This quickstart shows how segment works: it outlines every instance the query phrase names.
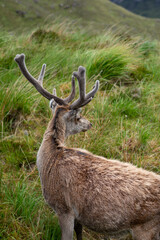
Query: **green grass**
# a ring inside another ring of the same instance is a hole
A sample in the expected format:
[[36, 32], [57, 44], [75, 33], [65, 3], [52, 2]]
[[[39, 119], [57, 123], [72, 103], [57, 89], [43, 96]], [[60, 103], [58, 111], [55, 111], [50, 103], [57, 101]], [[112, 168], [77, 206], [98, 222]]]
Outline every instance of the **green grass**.
[[14, 177], [10, 175], [10, 181], [7, 179], [2, 180], [1, 187], [1, 196], [3, 199], [2, 206], [1, 204], [2, 209], [0, 213], [2, 224], [1, 223], [2, 228], [0, 234], [1, 239], [34, 239], [38, 240], [43, 239], [52, 239], [56, 240], [60, 238], [60, 230], [57, 218], [52, 211], [47, 208], [44, 203], [40, 192], [39, 191], [40, 188], [39, 183], [33, 176], [35, 173], [35, 169], [30, 170], [30, 172], [20, 171], [19, 178]]
[[[58, 96], [66, 97], [70, 93], [72, 72], [82, 65], [86, 67], [87, 81], [87, 90], [91, 89], [96, 79], [100, 80], [100, 90], [93, 101], [84, 108], [82, 112], [92, 123], [93, 127], [90, 131], [70, 137], [67, 141], [67, 146], [85, 148], [98, 155], [131, 163], [160, 174], [159, 150], [160, 140], [160, 127], [159, 123], [160, 109], [160, 88], [159, 84], [160, 70], [160, 54], [158, 41], [141, 40], [136, 37], [126, 41], [126, 37], [110, 31], [104, 34], [93, 36], [87, 34], [84, 30], [74, 31], [70, 34], [63, 24], [59, 25], [55, 24], [51, 27], [37, 29], [31, 33], [17, 37], [5, 33], [1, 34], [0, 63], [0, 187], [0, 238], [5, 240], [12, 239], [34, 239], [39, 240], [48, 239], [60, 240], [60, 231], [57, 219], [53, 212], [46, 205], [42, 196], [38, 174], [35, 165], [37, 151], [40, 145], [48, 122], [52, 115], [49, 108], [47, 100], [42, 98], [21, 74], [14, 60], [15, 55], [22, 52], [26, 54], [26, 65], [33, 76], [37, 77], [44, 61], [47, 65], [46, 74], [44, 80], [44, 87], [51, 92], [56, 86]], [[101, 239], [101, 236], [84, 229], [84, 239]], [[78, 98], [78, 86], [76, 82], [77, 96]]]
[[[102, 30], [107, 30], [111, 28], [117, 33], [118, 29], [121, 28], [120, 34], [124, 36], [125, 34], [127, 39], [131, 38], [131, 33], [138, 34], [142, 36], [149, 36], [153, 39], [157, 38], [160, 39], [160, 32], [159, 34], [160, 22], [156, 19], [148, 19], [132, 13], [121, 7], [114, 4], [108, 0], [98, 0], [100, 1], [92, 0], [92, 5], [90, 0], [83, 1], [79, 0], [76, 1], [72, 0], [67, 1], [57, 0], [53, 2], [52, 0], [39, 0], [36, 2], [32, 0], [25, 1], [21, 0], [18, 4], [16, 0], [7, 0], [7, 5], [5, 0], [1, 0], [1, 4], [0, 25], [1, 29], [6, 28], [12, 33], [16, 31], [19, 35], [20, 34], [25, 31], [30, 31], [35, 28], [42, 26], [47, 23], [53, 24], [53, 20], [57, 22], [71, 22], [68, 27], [71, 29], [75, 28], [79, 29], [83, 27], [87, 32], [91, 34], [96, 33], [101, 33]], [[17, 11], [24, 12], [24, 17], [17, 13]]]

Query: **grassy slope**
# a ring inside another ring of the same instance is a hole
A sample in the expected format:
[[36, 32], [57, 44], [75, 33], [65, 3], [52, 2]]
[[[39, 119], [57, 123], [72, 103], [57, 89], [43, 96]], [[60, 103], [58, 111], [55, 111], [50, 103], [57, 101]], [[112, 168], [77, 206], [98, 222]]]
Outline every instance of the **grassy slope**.
[[[160, 88], [159, 84], [160, 70], [159, 62], [160, 58], [159, 43], [147, 41], [143, 42], [133, 38], [126, 39], [121, 36], [116, 36], [110, 32], [93, 37], [81, 31], [66, 32], [67, 26], [61, 24], [39, 30], [31, 34], [18, 37], [11, 36], [1, 32], [0, 41], [0, 114], [0, 161], [0, 204], [0, 239], [32, 239], [36, 240], [45, 239], [60, 240], [60, 231], [58, 226], [57, 219], [44, 203], [41, 192], [38, 175], [35, 165], [36, 154], [41, 142], [44, 131], [51, 116], [47, 101], [41, 97], [26, 81], [22, 76], [13, 58], [18, 53], [24, 52], [26, 56], [26, 62], [29, 70], [34, 76], [38, 76], [41, 66], [44, 62], [48, 65], [44, 82], [44, 86], [52, 92], [53, 84], [57, 89], [59, 96], [67, 96], [70, 91], [70, 80], [72, 72], [80, 65], [84, 65], [87, 70], [87, 89], [91, 88], [96, 78], [100, 79], [101, 89], [94, 100], [83, 109], [83, 113], [93, 124], [92, 130], [69, 138], [67, 142], [68, 146], [85, 148], [99, 155], [132, 163], [140, 167], [160, 173], [160, 127], [159, 123], [160, 109]], [[99, 235], [84, 230], [84, 239], [102, 239]]]
[[[54, 1], [49, 0], [43, 1], [44, 0], [39, 0], [38, 3], [32, 0], [25, 1], [25, 0], [18, 1], [14, 0], [8, 0], [6, 5], [6, 0], [1, 0], [1, 10], [3, 14], [0, 14], [0, 21], [1, 25], [7, 27], [9, 30], [21, 32], [22, 28], [29, 29], [34, 27], [38, 25], [43, 25], [44, 21], [49, 22], [54, 19], [61, 17], [66, 21], [66, 19], [74, 21], [78, 21], [76, 26], [84, 26], [87, 30], [91, 29], [93, 33], [93, 31], [100, 31], [105, 28], [107, 29], [112, 26], [118, 26], [122, 28], [124, 32], [128, 31], [133, 32], [137, 34], [150, 36], [153, 38], [160, 38], [160, 32], [156, 30], [160, 28], [160, 20], [149, 19], [133, 14], [119, 6], [118, 6], [107, 0], [98, 0], [100, 1], [93, 0], [91, 5], [91, 0], [79, 0], [75, 1], [75, 0], [62, 1], [58, 0]], [[26, 13], [24, 18], [16, 14], [16, 10], [22, 11]], [[63, 3], [62, 7], [58, 6]], [[69, 8], [65, 7], [69, 6]], [[117, 29], [116, 27], [113, 28]]]

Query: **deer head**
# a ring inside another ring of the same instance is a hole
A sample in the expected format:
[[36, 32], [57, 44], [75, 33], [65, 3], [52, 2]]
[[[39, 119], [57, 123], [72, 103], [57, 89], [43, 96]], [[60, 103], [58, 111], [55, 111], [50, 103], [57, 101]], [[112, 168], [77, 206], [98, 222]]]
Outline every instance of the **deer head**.
[[[86, 85], [85, 68], [81, 66], [79, 67], [77, 72], [73, 72], [72, 79], [72, 88], [71, 93], [67, 98], [63, 99], [56, 96], [56, 90], [54, 89], [52, 94], [43, 88], [43, 80], [45, 72], [46, 64], [43, 64], [39, 77], [36, 79], [29, 73], [25, 64], [25, 56], [24, 54], [16, 55], [15, 60], [17, 63], [22, 73], [31, 84], [36, 88], [39, 93], [49, 100], [50, 100], [50, 106], [54, 115], [54, 117], [60, 118], [59, 121], [61, 121], [61, 126], [65, 126], [65, 135], [66, 137], [70, 135], [78, 133], [84, 131], [86, 131], [92, 127], [91, 123], [86, 119], [80, 115], [80, 108], [84, 106], [90, 102], [93, 98], [99, 87], [99, 83], [98, 79], [90, 92], [86, 94]], [[75, 77], [77, 78], [79, 86], [79, 98], [69, 105], [70, 102], [74, 99], [75, 95]]]

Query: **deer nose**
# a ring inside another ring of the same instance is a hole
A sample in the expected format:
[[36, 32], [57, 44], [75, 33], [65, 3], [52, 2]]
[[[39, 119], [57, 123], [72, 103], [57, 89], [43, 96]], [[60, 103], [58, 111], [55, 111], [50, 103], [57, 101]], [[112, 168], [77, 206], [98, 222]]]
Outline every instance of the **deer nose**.
[[90, 123], [89, 128], [93, 127], [92, 126], [92, 123]]

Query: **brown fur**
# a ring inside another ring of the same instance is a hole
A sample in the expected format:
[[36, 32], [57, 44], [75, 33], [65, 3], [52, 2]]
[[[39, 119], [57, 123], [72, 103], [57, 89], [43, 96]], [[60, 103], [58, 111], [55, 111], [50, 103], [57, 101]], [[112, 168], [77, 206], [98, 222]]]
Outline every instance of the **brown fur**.
[[[75, 219], [80, 224], [84, 225], [93, 230], [109, 235], [113, 235], [126, 230], [131, 229], [134, 240], [156, 240], [160, 239], [159, 235], [160, 231], [160, 176], [153, 173], [134, 166], [130, 164], [97, 156], [89, 152], [78, 149], [66, 148], [64, 144], [66, 133], [66, 122], [64, 119], [64, 115], [69, 112], [68, 107], [57, 107], [54, 117], [50, 122], [44, 136], [37, 158], [37, 164], [41, 181], [43, 194], [46, 201], [57, 213], [62, 231], [62, 240], [71, 240], [73, 236], [74, 223]], [[82, 239], [80, 236], [78, 239]]]

